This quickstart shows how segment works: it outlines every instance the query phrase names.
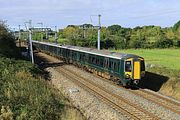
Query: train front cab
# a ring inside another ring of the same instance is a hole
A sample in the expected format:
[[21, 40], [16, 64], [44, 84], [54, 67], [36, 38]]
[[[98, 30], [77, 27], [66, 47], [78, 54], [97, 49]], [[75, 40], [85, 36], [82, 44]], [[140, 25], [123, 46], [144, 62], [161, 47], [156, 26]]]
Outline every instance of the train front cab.
[[125, 78], [126, 84], [131, 85], [137, 85], [141, 79], [141, 78], [145, 76], [145, 70], [144, 59], [142, 58], [130, 58], [126, 60], [125, 59], [124, 67], [125, 65], [124, 69], [125, 68], [124, 72], [125, 74]]

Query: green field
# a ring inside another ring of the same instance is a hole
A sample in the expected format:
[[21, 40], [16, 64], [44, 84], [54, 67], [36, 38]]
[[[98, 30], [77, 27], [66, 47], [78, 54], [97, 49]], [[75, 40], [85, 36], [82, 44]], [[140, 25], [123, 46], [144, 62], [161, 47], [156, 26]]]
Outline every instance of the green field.
[[152, 64], [160, 66], [165, 67], [172, 69], [180, 69], [180, 49], [128, 49], [126, 50], [114, 50], [117, 52], [126, 53], [130, 53], [135, 54], [141, 56], [145, 58], [146, 64]]

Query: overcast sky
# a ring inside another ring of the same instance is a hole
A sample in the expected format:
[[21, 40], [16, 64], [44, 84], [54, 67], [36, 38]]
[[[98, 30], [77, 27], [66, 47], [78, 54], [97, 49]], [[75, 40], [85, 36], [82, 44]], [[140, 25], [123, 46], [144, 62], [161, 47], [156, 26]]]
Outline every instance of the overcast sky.
[[0, 20], [8, 20], [7, 24], [13, 27], [20, 25], [24, 25], [22, 24], [30, 19], [33, 21], [33, 26], [39, 27], [38, 22], [43, 22], [44, 26], [53, 26], [57, 25], [59, 29], [65, 27], [70, 24], [75, 24], [92, 23], [93, 25], [97, 25], [97, 16], [93, 16], [91, 22], [90, 16], [95, 15], [102, 14], [101, 20], [102, 26], [106, 26], [114, 24], [118, 24], [124, 27], [130, 27], [132, 28], [136, 26], [151, 25], [158, 25], [164, 27], [172, 26], [176, 22], [180, 19], [180, 0], [0, 0]]

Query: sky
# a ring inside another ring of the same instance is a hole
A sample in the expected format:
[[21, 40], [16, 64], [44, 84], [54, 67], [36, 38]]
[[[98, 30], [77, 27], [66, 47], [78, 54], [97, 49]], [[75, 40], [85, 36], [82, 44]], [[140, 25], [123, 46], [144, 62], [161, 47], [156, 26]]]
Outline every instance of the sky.
[[33, 26], [36, 27], [40, 27], [40, 24], [36, 23], [42, 22], [44, 27], [49, 27], [58, 26], [58, 28], [63, 28], [67, 26], [72, 24], [77, 25], [88, 23], [95, 25], [98, 25], [98, 19], [97, 15], [101, 13], [101, 26], [109, 26], [114, 24], [118, 24], [124, 27], [129, 27], [133, 28], [137, 26], [151, 25], [155, 25], [163, 27], [167, 27], [172, 26], [180, 19], [180, 0], [0, 0], [0, 20], [7, 20], [7, 24], [11, 27], [18, 27], [18, 25], [24, 26], [24, 22], [29, 21], [27, 20], [32, 20]]

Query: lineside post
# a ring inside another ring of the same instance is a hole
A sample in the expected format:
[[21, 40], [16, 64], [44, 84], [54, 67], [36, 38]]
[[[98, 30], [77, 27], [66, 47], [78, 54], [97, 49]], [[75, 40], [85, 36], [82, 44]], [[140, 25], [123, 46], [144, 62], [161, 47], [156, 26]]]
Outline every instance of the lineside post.
[[29, 30], [28, 28], [29, 36], [29, 40], [30, 48], [30, 52], [32, 64], [34, 64], [34, 58], [33, 53], [32, 40], [32, 29], [31, 31], [32, 26], [31, 23], [32, 25], [32, 20], [29, 20], [28, 24], [29, 22]]
[[20, 25], [19, 26], [19, 47], [21, 47], [21, 36]]
[[29, 39], [30, 47], [30, 51], [31, 55], [30, 53], [31, 57], [32, 64], [34, 64], [34, 58], [33, 53], [32, 40], [32, 32], [29, 28]]
[[57, 44], [58, 43], [57, 38], [58, 40], [57, 35], [57, 26], [55, 26], [55, 43]]
[[101, 26], [100, 19], [101, 15], [99, 13], [98, 18], [99, 22], [98, 29], [98, 50], [100, 50], [100, 32]]

